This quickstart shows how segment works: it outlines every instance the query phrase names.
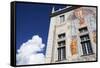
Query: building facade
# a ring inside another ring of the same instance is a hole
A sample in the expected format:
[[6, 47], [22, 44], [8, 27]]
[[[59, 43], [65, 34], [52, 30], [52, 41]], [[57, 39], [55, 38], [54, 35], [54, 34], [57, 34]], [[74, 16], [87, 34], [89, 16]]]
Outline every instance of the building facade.
[[70, 62], [87, 61], [95, 61], [96, 59], [96, 8], [94, 7], [89, 7], [69, 6], [70, 7], [66, 7], [55, 11], [54, 7], [53, 6], [50, 22], [50, 26], [49, 28], [48, 39], [46, 53], [46, 58], [45, 62], [48, 63], [53, 63]]

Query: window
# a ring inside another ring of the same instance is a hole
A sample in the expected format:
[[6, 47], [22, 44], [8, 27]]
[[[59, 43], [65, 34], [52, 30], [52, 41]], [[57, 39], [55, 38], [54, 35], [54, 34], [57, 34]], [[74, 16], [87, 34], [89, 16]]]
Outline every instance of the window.
[[[93, 54], [93, 52], [90, 40], [88, 32], [87, 34], [84, 34], [80, 36], [82, 48], [83, 51], [83, 55], [86, 55]], [[83, 33], [88, 31], [87, 27], [86, 27], [79, 29], [80, 33]]]
[[90, 40], [89, 37], [89, 35], [87, 34], [85, 35], [80, 36], [82, 42], [85, 41]]
[[65, 44], [65, 40], [58, 42], [59, 47], [60, 46], [64, 46]]
[[87, 55], [87, 52], [86, 48], [85, 43], [81, 43], [82, 45], [83, 55]]
[[65, 33], [61, 33], [63, 34], [59, 34], [58, 37], [60, 39], [64, 38], [65, 37]]
[[93, 52], [90, 40], [88, 33], [87, 35], [80, 36], [81, 40], [82, 49], [83, 51], [83, 55], [93, 54]]
[[82, 33], [88, 31], [86, 26], [85, 28], [84, 26], [84, 28], [79, 29], [80, 33]]
[[60, 17], [60, 23], [61, 23], [65, 21], [65, 17], [66, 16], [62, 15]]
[[65, 60], [66, 58], [66, 53], [65, 46], [66, 44], [65, 39], [62, 38], [65, 38], [65, 33], [61, 33], [63, 34], [59, 34], [58, 37], [58, 38], [61, 40], [57, 42], [58, 46], [57, 50], [58, 48], [58, 61]]
[[91, 45], [90, 40], [85, 44], [87, 45], [88, 53], [89, 54], [93, 54], [93, 51]]
[[58, 48], [58, 61], [65, 60], [66, 58], [65, 46], [63, 47]]

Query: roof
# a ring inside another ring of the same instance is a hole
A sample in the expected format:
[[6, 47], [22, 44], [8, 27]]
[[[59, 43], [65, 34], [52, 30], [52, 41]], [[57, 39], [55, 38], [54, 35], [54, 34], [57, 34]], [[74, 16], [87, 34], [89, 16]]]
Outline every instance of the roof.
[[56, 11], [49, 16], [52, 17], [59, 15], [60, 14], [62, 14], [68, 12], [75, 9], [79, 8], [81, 6], [73, 6], [71, 7], [67, 7], [69, 8], [62, 9], [58, 11]]

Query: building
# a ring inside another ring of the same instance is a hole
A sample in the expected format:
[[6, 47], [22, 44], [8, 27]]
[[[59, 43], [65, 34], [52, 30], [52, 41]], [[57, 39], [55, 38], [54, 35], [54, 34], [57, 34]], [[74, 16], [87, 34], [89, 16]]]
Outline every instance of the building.
[[71, 6], [67, 6], [67, 7], [59, 9], [60, 10], [55, 10], [53, 6], [51, 16], [50, 22], [50, 26], [49, 28], [48, 39], [46, 53], [46, 63], [53, 63], [70, 62], [87, 61], [95, 61], [96, 59], [96, 7], [87, 7]]

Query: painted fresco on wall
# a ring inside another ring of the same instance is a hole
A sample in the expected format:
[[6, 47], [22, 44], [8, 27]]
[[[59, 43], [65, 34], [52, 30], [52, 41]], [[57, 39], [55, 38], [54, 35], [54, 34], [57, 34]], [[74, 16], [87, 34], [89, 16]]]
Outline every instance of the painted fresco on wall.
[[77, 44], [78, 46], [77, 42], [77, 38], [75, 37], [73, 37], [71, 41], [71, 46], [70, 44], [71, 48], [71, 52], [72, 56], [76, 54], [77, 54]]

